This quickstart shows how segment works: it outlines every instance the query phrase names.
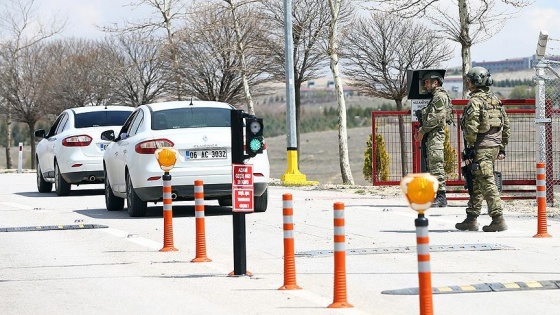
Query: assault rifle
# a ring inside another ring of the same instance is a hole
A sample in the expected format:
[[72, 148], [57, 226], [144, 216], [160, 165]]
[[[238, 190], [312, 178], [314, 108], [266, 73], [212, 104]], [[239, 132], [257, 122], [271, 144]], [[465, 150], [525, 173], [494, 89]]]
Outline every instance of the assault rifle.
[[[468, 190], [470, 196], [473, 194], [473, 181], [474, 177], [473, 172], [480, 168], [480, 164], [475, 162], [471, 162], [470, 164], [461, 167], [463, 177], [465, 181], [464, 188]], [[494, 180], [498, 190], [501, 194], [502, 190], [502, 173], [500, 172], [494, 171]], [[463, 151], [463, 161], [471, 158], [467, 157]]]
[[[421, 141], [421, 157], [420, 168], [421, 172], [427, 172], [427, 156], [426, 141], [427, 137], [424, 136]], [[421, 110], [416, 110], [414, 113], [421, 127], [423, 123], [422, 120], [422, 114]]]
[[473, 162], [469, 164], [462, 167], [462, 175], [465, 181], [464, 188], [468, 190], [470, 196], [473, 194], [473, 180], [474, 174], [473, 176], [473, 171], [478, 170], [480, 166], [479, 165], [478, 163]]

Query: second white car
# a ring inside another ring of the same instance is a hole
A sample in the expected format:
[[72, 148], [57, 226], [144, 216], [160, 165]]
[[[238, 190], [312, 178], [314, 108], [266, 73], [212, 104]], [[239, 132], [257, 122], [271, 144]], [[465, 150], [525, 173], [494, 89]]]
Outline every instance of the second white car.
[[100, 132], [108, 129], [119, 130], [134, 108], [125, 106], [88, 106], [66, 109], [59, 115], [48, 132], [43, 129], [35, 130], [35, 137], [42, 138], [36, 148], [36, 164], [37, 186], [38, 191], [42, 193], [50, 192], [54, 182], [56, 194], [60, 196], [70, 195], [72, 185], [103, 183], [102, 154], [109, 141], [100, 139]]

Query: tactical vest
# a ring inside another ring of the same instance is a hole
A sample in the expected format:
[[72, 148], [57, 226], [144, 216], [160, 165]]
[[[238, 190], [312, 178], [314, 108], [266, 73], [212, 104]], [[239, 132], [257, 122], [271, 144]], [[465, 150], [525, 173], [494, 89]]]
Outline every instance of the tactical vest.
[[492, 93], [477, 92], [470, 98], [473, 99], [477, 98], [482, 100], [483, 104], [480, 109], [480, 119], [479, 124], [478, 133], [483, 134], [488, 132], [492, 128], [500, 128], [503, 126], [502, 105], [501, 101]]

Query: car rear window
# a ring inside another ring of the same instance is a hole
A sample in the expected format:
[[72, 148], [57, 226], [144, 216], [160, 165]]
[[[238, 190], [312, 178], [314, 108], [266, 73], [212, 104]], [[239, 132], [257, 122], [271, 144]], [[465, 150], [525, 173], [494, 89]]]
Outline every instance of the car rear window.
[[75, 128], [84, 128], [102, 126], [122, 126], [127, 118], [132, 113], [128, 111], [112, 111], [108, 110], [106, 111], [90, 112], [75, 114], [74, 119]]
[[215, 127], [230, 127], [230, 109], [218, 108], [175, 108], [177, 109], [162, 110], [152, 113], [152, 130], [164, 130], [169, 129], [192, 128]]

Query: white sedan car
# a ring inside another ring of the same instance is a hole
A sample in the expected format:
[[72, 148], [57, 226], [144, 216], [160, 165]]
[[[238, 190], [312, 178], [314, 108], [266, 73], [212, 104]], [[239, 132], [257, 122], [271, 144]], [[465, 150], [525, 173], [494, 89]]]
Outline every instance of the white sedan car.
[[[206, 101], [174, 101], [139, 106], [127, 120], [117, 135], [108, 130], [101, 135], [102, 139], [114, 141], [105, 149], [103, 159], [105, 174], [105, 199], [107, 210], [122, 210], [126, 198], [128, 214], [133, 217], [146, 216], [147, 202], [156, 202], [162, 200], [162, 178], [164, 171], [160, 168], [154, 153], [158, 148], [173, 147], [179, 152], [177, 161], [170, 173], [173, 198], [179, 200], [194, 200], [194, 181], [198, 179], [203, 180], [205, 199], [217, 199], [221, 206], [232, 206], [231, 116], [234, 107], [226, 103]], [[266, 147], [262, 153], [248, 160], [247, 164], [253, 164], [254, 182], [254, 209], [257, 213], [266, 211], [268, 200], [267, 192], [270, 170]]]
[[42, 138], [36, 148], [36, 160], [37, 190], [42, 193], [50, 192], [54, 183], [57, 196], [70, 195], [72, 185], [100, 183], [104, 182], [102, 160], [103, 152], [109, 141], [101, 140], [99, 136], [102, 131], [108, 128], [118, 131], [135, 108], [124, 106], [89, 106], [66, 109], [58, 116], [48, 133], [41, 129], [35, 131], [35, 137]]

